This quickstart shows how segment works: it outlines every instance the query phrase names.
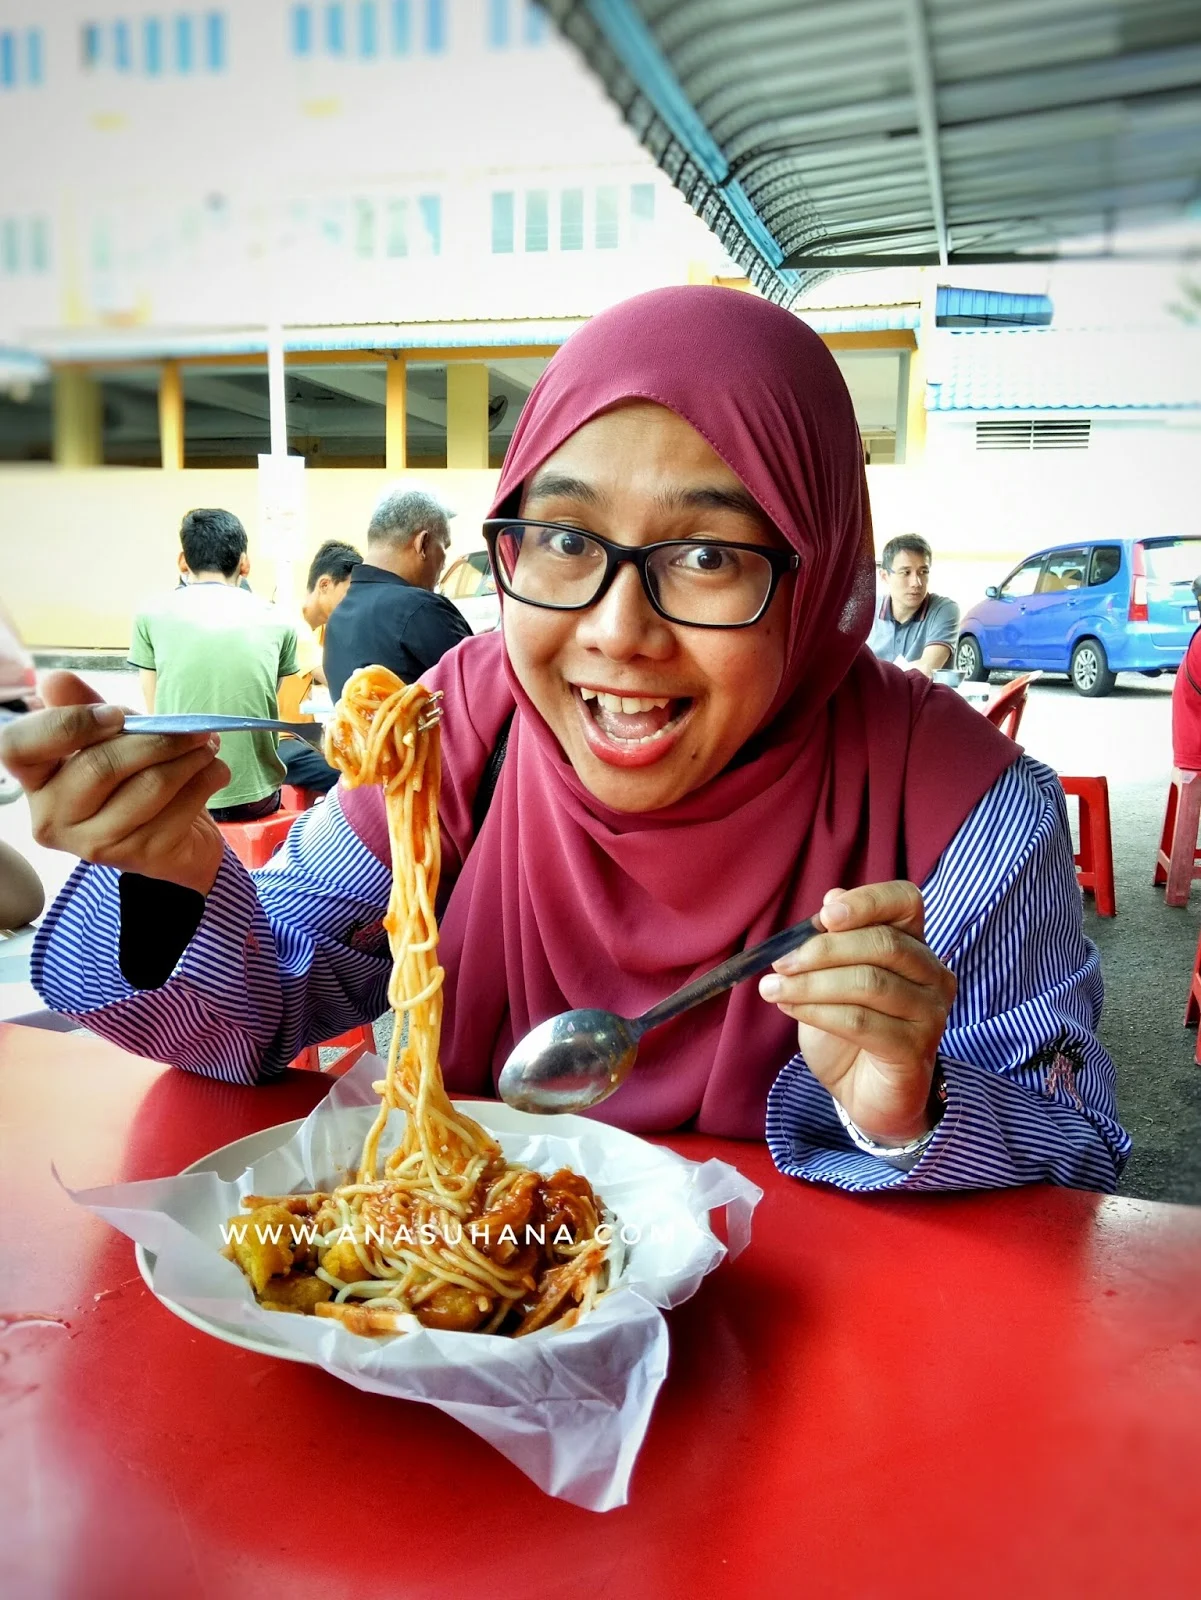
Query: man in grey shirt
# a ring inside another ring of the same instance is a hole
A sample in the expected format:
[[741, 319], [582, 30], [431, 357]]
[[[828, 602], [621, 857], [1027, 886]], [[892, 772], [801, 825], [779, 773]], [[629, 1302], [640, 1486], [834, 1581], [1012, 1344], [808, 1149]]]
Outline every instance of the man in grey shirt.
[[887, 588], [877, 610], [867, 645], [878, 658], [896, 663], [906, 669], [919, 671], [928, 677], [953, 665], [960, 624], [960, 609], [952, 599], [929, 592], [932, 553], [929, 545], [921, 536], [906, 534], [890, 540], [883, 550], [881, 563]]

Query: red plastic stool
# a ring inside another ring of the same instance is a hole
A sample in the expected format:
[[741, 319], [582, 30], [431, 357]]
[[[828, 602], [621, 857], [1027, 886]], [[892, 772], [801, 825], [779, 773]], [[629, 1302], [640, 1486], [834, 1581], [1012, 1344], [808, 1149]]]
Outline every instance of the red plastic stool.
[[312, 807], [321, 796], [319, 792], [287, 784], [281, 787], [281, 810], [296, 812], [307, 810]]
[[[1184, 1026], [1196, 1026], [1201, 1020], [1201, 938], [1199, 938], [1184, 1016]], [[1201, 1031], [1199, 1031], [1194, 1060], [1201, 1066]]]
[[289, 1065], [294, 1070], [321, 1071], [319, 1049], [343, 1049], [344, 1054], [324, 1070], [327, 1075], [340, 1076], [349, 1070], [364, 1054], [375, 1051], [376, 1043], [372, 1025], [365, 1023], [321, 1044], [307, 1047]]
[[217, 824], [224, 838], [243, 865], [252, 870], [265, 864], [281, 845], [300, 812], [280, 810], [258, 820]]
[[1153, 881], [1155, 885], [1166, 882], [1165, 904], [1184, 907], [1188, 901], [1192, 881], [1201, 875], [1201, 855], [1197, 850], [1198, 828], [1201, 817], [1201, 772], [1174, 767], [1169, 791]]
[[1061, 775], [1059, 780], [1066, 795], [1078, 797], [1080, 850], [1074, 854], [1078, 883], [1082, 889], [1093, 893], [1098, 915], [1108, 917], [1116, 916], [1116, 902], [1108, 789], [1106, 777], [1070, 777]]

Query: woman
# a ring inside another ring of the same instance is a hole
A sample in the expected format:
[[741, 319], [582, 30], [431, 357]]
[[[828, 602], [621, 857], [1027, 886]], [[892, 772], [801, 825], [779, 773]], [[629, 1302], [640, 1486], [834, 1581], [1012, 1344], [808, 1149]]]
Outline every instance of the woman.
[[[442, 1063], [452, 1089], [488, 1092], [513, 1040], [542, 1017], [585, 1003], [633, 1014], [738, 948], [820, 909], [826, 930], [755, 987], [747, 984], [646, 1039], [634, 1077], [596, 1114], [637, 1130], [681, 1127], [767, 1140], [782, 1170], [855, 1188], [970, 1186], [1043, 1179], [1111, 1188], [1129, 1144], [1113, 1117], [1113, 1068], [1094, 1035], [1101, 1000], [1096, 954], [1084, 937], [1059, 784], [954, 695], [874, 660], [864, 648], [873, 604], [873, 547], [859, 440], [849, 397], [832, 357], [798, 319], [750, 296], [698, 288], [650, 293], [599, 316], [563, 347], [532, 394], [511, 443], [488, 530], [505, 598], [502, 633], [465, 642], [424, 680], [444, 692], [442, 956], [448, 975]], [[248, 1083], [278, 1071], [301, 1047], [382, 1011], [388, 964], [379, 922], [390, 880], [380, 794], [344, 790], [294, 828], [285, 851], [251, 882], [206, 824], [203, 800], [225, 780], [209, 742], [115, 738], [120, 712], [75, 707], [50, 713], [3, 752], [28, 787], [43, 839], [87, 858], [45, 923], [34, 974], [47, 1000], [133, 1050]], [[79, 690], [49, 685], [59, 702]]]

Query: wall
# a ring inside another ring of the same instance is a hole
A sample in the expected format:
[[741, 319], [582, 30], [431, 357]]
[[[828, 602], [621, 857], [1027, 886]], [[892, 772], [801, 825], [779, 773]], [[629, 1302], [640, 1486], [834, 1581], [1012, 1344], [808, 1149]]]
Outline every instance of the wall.
[[[226, 507], [242, 518], [250, 538], [251, 584], [261, 594], [275, 592], [277, 562], [260, 546], [258, 473], [253, 469], [200, 469], [181, 472], [126, 468], [58, 469], [36, 466], [0, 469], [0, 594], [30, 647], [125, 649], [133, 616], [144, 597], [175, 585], [179, 521], [188, 509], [205, 505]], [[499, 474], [493, 470], [411, 472], [392, 476], [379, 469], [311, 470], [305, 474], [306, 524], [292, 571], [292, 601], [298, 600], [311, 555], [323, 540], [338, 537], [365, 549], [365, 530], [375, 498], [391, 481], [431, 490], [458, 514], [452, 522], [452, 554], [480, 546], [479, 530]]]

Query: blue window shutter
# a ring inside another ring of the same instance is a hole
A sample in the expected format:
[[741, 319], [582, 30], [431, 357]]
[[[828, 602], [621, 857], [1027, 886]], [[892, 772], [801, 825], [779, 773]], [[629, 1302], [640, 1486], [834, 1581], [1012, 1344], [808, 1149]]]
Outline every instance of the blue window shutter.
[[311, 6], [304, 4], [292, 6], [290, 21], [291, 25], [291, 48], [294, 55], [300, 57], [308, 57], [312, 52], [313, 45], [312, 12]]
[[512, 253], [514, 249], [514, 193], [509, 191], [492, 193], [491, 202], [491, 247], [493, 253]]
[[174, 37], [175, 67], [178, 72], [185, 75], [191, 73], [194, 67], [194, 45], [193, 22], [191, 16], [179, 13], [174, 19]]
[[41, 28], [33, 28], [26, 31], [26, 80], [31, 85], [41, 85], [44, 75], [44, 58], [43, 35]]
[[443, 53], [447, 46], [447, 22], [445, 0], [425, 0], [425, 17], [426, 27], [425, 46], [428, 53]]
[[226, 50], [225, 19], [223, 14], [218, 12], [209, 12], [205, 18], [206, 52], [206, 63], [209, 71], [222, 71], [226, 65]]
[[391, 11], [391, 47], [394, 54], [408, 54], [412, 47], [412, 34], [410, 0], [392, 0]]

